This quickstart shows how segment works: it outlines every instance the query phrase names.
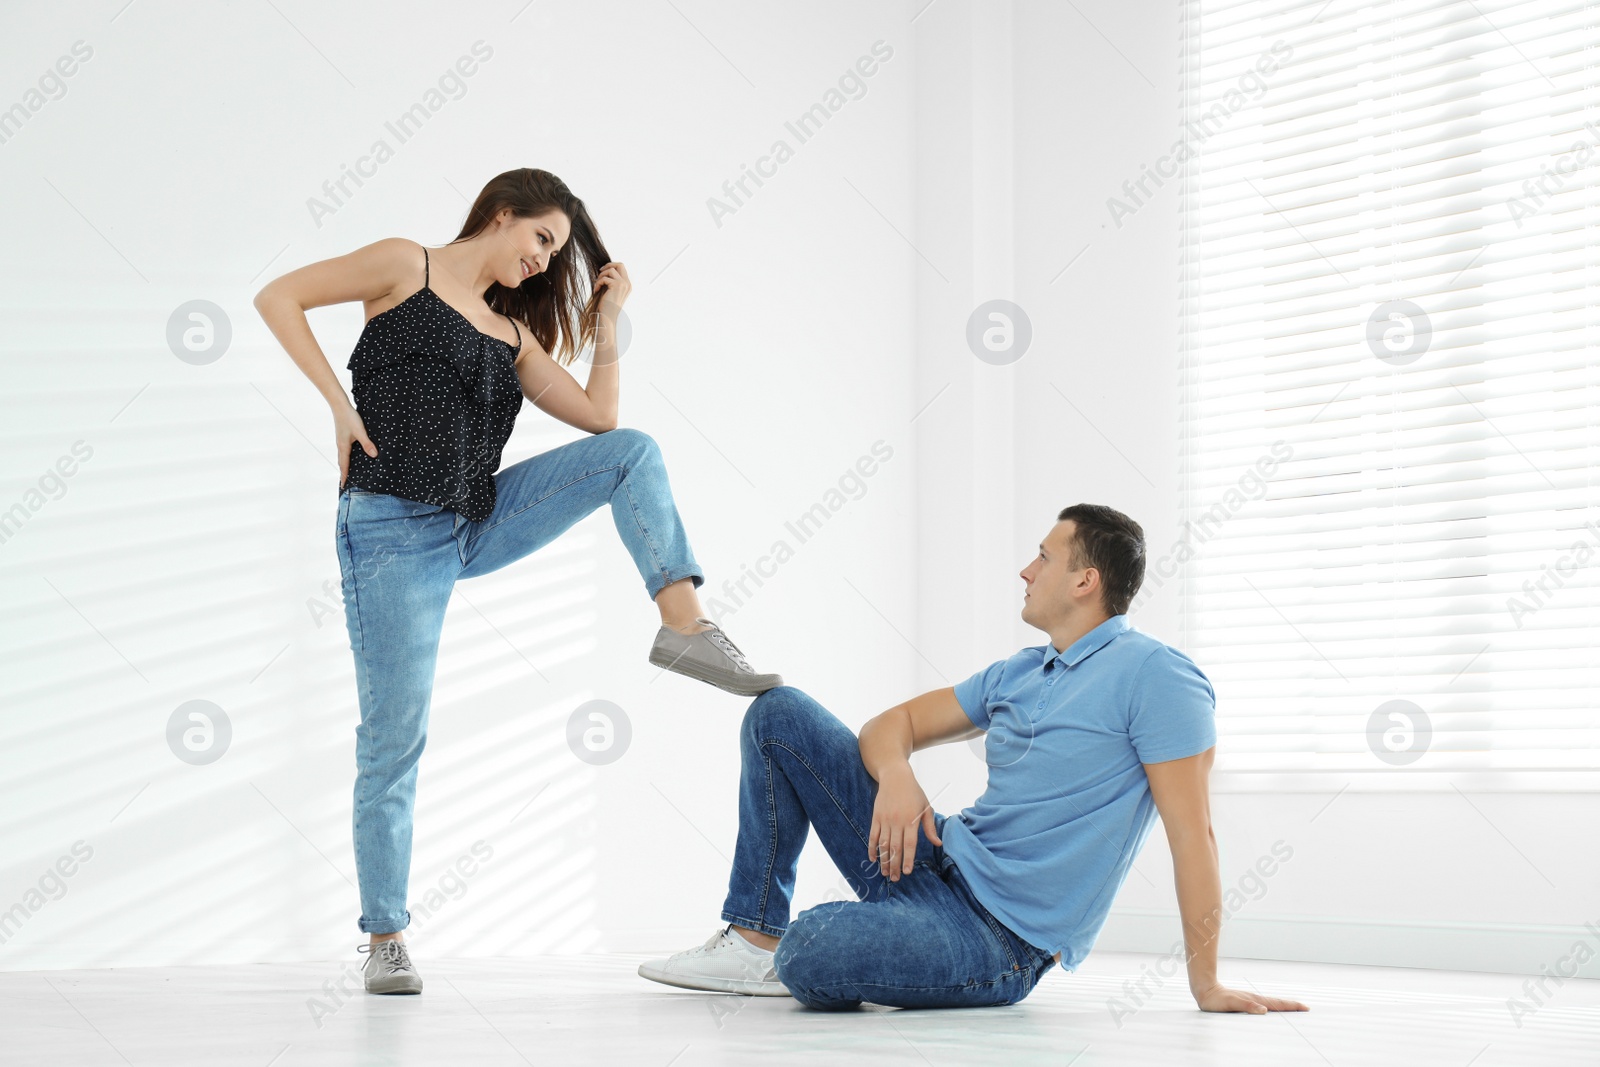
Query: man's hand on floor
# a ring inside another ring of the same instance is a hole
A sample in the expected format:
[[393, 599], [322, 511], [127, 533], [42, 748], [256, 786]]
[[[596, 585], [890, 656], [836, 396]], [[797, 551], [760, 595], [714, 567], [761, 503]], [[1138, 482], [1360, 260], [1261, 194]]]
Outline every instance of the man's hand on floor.
[[1298, 1001], [1229, 989], [1219, 983], [1201, 993], [1196, 994], [1196, 1001], [1201, 1010], [1211, 1012], [1240, 1012], [1254, 1014], [1264, 1014], [1270, 1011], [1308, 1011], [1308, 1007]]

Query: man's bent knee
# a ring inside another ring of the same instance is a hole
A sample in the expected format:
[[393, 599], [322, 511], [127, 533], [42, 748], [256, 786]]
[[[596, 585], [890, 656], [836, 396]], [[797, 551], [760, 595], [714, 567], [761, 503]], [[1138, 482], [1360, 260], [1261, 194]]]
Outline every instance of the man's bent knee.
[[744, 717], [742, 733], [750, 740], [754, 740], [775, 728], [815, 718], [819, 714], [828, 714], [817, 702], [802, 690], [786, 685], [764, 691], [753, 700]]

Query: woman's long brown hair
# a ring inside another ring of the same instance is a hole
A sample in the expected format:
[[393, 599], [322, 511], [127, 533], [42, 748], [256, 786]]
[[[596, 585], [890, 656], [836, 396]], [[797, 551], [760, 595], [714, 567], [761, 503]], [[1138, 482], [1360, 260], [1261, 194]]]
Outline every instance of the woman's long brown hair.
[[[575, 196], [558, 176], [537, 168], [521, 168], [497, 175], [484, 186], [470, 210], [455, 242], [479, 235], [504, 208], [519, 218], [532, 217], [556, 208], [566, 215], [572, 228], [566, 245], [550, 259], [547, 269], [510, 288], [492, 282], [483, 298], [491, 309], [527, 323], [541, 346], [559, 364], [569, 364], [593, 342], [599, 322], [596, 309], [604, 290], [596, 291], [595, 280], [601, 267], [612, 261], [582, 200]], [[579, 282], [580, 272], [584, 277], [583, 288]]]

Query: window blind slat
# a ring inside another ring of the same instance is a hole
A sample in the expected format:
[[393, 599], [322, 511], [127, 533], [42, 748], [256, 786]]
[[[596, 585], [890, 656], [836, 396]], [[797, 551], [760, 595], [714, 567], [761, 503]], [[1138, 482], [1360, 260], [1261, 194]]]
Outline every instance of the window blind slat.
[[[1218, 695], [1218, 773], [1291, 783], [1297, 775], [1403, 776], [1404, 788], [1446, 788], [1488, 774], [1527, 788], [1600, 788], [1600, 0], [1335, 2], [1183, 2], [1180, 136], [1189, 153], [1175, 179], [1182, 227], [1180, 252], [1180, 525], [1169, 548], [1152, 561], [1142, 596], [1162, 587], [1177, 590], [1183, 645], [1212, 679]], [[1292, 50], [1256, 91], [1243, 94], [1244, 79], [1275, 42]], [[1421, 716], [1389, 736], [1394, 707]]]

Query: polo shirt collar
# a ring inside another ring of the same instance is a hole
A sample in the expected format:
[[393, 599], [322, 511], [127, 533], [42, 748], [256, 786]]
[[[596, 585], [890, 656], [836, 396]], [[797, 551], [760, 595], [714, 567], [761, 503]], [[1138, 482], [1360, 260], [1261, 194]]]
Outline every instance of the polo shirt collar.
[[1100, 649], [1117, 636], [1131, 628], [1126, 614], [1119, 614], [1109, 618], [1083, 635], [1066, 649], [1056, 653], [1053, 644], [1047, 642], [1045, 649], [1045, 659], [1041, 669], [1050, 665], [1051, 661], [1059, 659], [1063, 667], [1070, 668]]

